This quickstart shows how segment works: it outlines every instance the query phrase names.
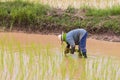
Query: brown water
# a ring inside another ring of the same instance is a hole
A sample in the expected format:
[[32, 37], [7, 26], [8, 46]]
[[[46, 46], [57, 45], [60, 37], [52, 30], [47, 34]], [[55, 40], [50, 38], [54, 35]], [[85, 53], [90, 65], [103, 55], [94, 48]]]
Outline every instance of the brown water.
[[[80, 75], [82, 75], [82, 72], [87, 72], [87, 76], [89, 76], [89, 73], [90, 75], [92, 70], [92, 75], [94, 75], [97, 73], [93, 71], [96, 70], [96, 71], [103, 70], [100, 72], [104, 72], [105, 68], [106, 69], [106, 73], [111, 67], [112, 66], [117, 75], [115, 76], [118, 76], [120, 72], [119, 64], [118, 63], [117, 58], [120, 59], [120, 43], [116, 42], [110, 42], [98, 40], [93, 39], [89, 38], [87, 40], [87, 49], [88, 57], [89, 57], [86, 61], [85, 59], [85, 63], [81, 63], [84, 61], [82, 58], [77, 58], [79, 57], [75, 54], [65, 57], [62, 56], [59, 51], [60, 51], [59, 49], [61, 46], [60, 42], [56, 35], [49, 35], [33, 34], [21, 33], [9, 32], [5, 33], [7, 32], [1, 32], [0, 34], [0, 38], [1, 40], [6, 36], [8, 40], [6, 41], [8, 42], [14, 38], [15, 40], [19, 42], [23, 45], [34, 43], [46, 46], [47, 45], [49, 44], [52, 45], [52, 46], [55, 51], [55, 52], [59, 53], [59, 57], [56, 58], [58, 58], [62, 57], [60, 58], [65, 59], [62, 61], [65, 61], [65, 66], [64, 66], [67, 71], [65, 71], [70, 73], [69, 70], [74, 66], [70, 64], [73, 63], [74, 65], [77, 64], [77, 67], [74, 67], [73, 70], [75, 71], [73, 75], [74, 75], [74, 80], [77, 80]], [[5, 57], [6, 61], [8, 57], [8, 54], [4, 54], [6, 58]], [[113, 59], [109, 59], [108, 57], [111, 56], [116, 58]], [[97, 70], [95, 67], [94, 69], [94, 67], [96, 63], [98, 63], [96, 64], [100, 66], [97, 66]], [[23, 57], [25, 57], [24, 61], [27, 61], [25, 56]], [[16, 57], [15, 59], [15, 61], [18, 61]], [[99, 72], [97, 75], [101, 75]], [[111, 64], [106, 64], [107, 62]], [[85, 80], [87, 79], [83, 79], [81, 80]], [[13, 56], [17, 57], [15, 55]], [[112, 74], [112, 73], [113, 72], [109, 73]], [[16, 69], [15, 71], [17, 71]], [[118, 69], [118, 73], [117, 71]], [[104, 56], [106, 57], [103, 57]], [[117, 66], [114, 66], [115, 65]], [[69, 66], [71, 67], [68, 67]]]
[[113, 42], [103, 41], [91, 39], [89, 38], [87, 42], [87, 46], [88, 52], [90, 55], [103, 56], [101, 55], [106, 56], [111, 56], [120, 57], [120, 43], [118, 42]]
[[[14, 38], [14, 39], [18, 41], [22, 44], [24, 45], [27, 44], [31, 43], [31, 42], [42, 45], [46, 45], [50, 44], [51, 45], [52, 43], [52, 47], [57, 47], [58, 49], [61, 45], [60, 46], [60, 41], [58, 39], [56, 35], [49, 35], [33, 34], [22, 33], [10, 32], [1, 32], [0, 35], [2, 39], [2, 36], [6, 36], [10, 39]], [[87, 40], [87, 51], [88, 55], [93, 56], [111, 56], [120, 57], [120, 43], [118, 42], [110, 42], [98, 40], [93, 39], [89, 38]]]

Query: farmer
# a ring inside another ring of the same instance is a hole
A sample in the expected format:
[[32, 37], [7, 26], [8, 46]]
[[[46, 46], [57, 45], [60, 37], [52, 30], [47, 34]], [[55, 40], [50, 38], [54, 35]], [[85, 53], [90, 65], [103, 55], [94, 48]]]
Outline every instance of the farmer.
[[75, 50], [75, 45], [78, 45], [78, 48], [79, 56], [83, 57], [82, 56], [83, 54], [84, 58], [87, 58], [86, 47], [87, 31], [84, 29], [75, 29], [73, 30], [72, 30], [67, 33], [63, 33], [60, 35], [58, 35], [58, 38], [61, 39], [62, 43], [64, 42], [62, 41], [66, 42], [67, 45], [64, 52], [65, 52], [65, 54], [69, 53], [69, 50], [71, 54], [74, 54]]

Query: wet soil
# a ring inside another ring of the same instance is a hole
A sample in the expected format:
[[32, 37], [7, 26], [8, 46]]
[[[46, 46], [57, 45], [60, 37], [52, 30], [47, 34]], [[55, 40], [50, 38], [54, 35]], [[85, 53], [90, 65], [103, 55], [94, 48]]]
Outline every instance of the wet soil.
[[105, 41], [114, 42], [120, 42], [120, 36], [113, 34], [95, 34], [97, 35], [93, 34], [90, 34], [89, 37], [93, 39]]
[[[60, 48], [61, 46], [59, 39], [58, 40], [57, 35], [49, 34], [49, 35], [33, 34], [24, 33], [8, 32], [0, 32], [0, 37], [1, 35], [0, 39], [3, 37], [1, 36], [6, 36], [9, 38], [7, 39], [15, 38], [15, 40], [20, 42], [20, 43], [25, 45], [31, 43], [31, 42], [34, 43], [46, 46], [47, 45], [49, 44], [52, 45], [53, 48]], [[120, 43], [118, 42], [112, 42], [100, 40], [92, 39], [92, 37], [89, 37], [87, 40], [87, 51], [88, 55], [93, 56], [111, 56], [120, 57]]]

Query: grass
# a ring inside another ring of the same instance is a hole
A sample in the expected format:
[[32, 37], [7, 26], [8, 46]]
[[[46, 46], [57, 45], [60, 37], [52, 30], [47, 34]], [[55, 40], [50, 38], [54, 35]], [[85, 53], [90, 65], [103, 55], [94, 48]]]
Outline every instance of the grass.
[[[93, 34], [102, 33], [107, 33], [111, 32], [115, 34], [120, 35], [120, 21], [119, 23], [120, 6], [118, 5], [114, 5], [114, 6], [101, 9], [101, 8], [90, 7], [85, 5], [86, 6], [81, 6], [81, 8], [77, 9], [75, 7], [71, 6], [69, 6], [65, 9], [52, 8], [49, 4], [44, 5], [38, 2], [36, 3], [30, 3], [29, 1], [25, 1], [18, 0], [11, 2], [12, 1], [4, 2], [0, 2], [0, 28], [5, 31], [7, 30], [11, 31], [15, 29], [16, 30], [20, 30], [30, 32], [43, 32], [49, 29], [48, 33], [49, 32], [61, 32], [62, 30], [64, 31], [68, 31], [75, 28], [84, 28], [90, 33], [95, 33]], [[43, 0], [42, 2], [44, 3]], [[58, 30], [60, 31], [55, 31]]]
[[[0, 42], [0, 76], [1, 80], [35, 80], [77, 80], [102, 80], [119, 80], [120, 78], [120, 67], [119, 60], [116, 60], [116, 57], [115, 59], [110, 57], [90, 57], [87, 59], [83, 59], [75, 58], [69, 55], [66, 57], [64, 56], [63, 51], [62, 49], [54, 49], [50, 46], [49, 45], [44, 48], [38, 44], [31, 43], [28, 45], [24, 46], [23, 47], [21, 43], [17, 42], [16, 41], [16, 44], [14, 40], [11, 40], [6, 37], [1, 37]], [[78, 53], [74, 54], [77, 55], [77, 54]]]
[[38, 3], [46, 4], [52, 6], [50, 7], [59, 8], [66, 9], [70, 6], [74, 7], [75, 8], [80, 8], [82, 6], [88, 6], [98, 8], [108, 8], [109, 7], [110, 8], [115, 5], [119, 5], [120, 3], [120, 1], [118, 0], [103, 0], [105, 1], [99, 0], [68, 0], [70, 1], [64, 0], [59, 0], [61, 1], [57, 0], [0, 0], [3, 1], [24, 1]]
[[118, 5], [116, 5], [111, 8], [100, 9], [94, 8], [88, 8], [88, 11], [86, 15], [91, 16], [106, 16], [119, 15], [120, 13], [120, 6]]

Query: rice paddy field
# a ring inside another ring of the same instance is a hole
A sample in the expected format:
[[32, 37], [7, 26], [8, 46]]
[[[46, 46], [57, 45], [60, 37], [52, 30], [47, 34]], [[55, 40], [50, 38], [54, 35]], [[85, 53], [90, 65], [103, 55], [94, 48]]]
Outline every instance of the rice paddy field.
[[[70, 1], [66, 0], [53, 0], [55, 1], [51, 0], [37, 0], [37, 2], [38, 2], [50, 5], [53, 7], [61, 8], [65, 9], [70, 6], [74, 7], [75, 8], [79, 8], [83, 6], [88, 6], [98, 8], [103, 8], [112, 7], [114, 5], [119, 5], [120, 4], [120, 0], [103, 0], [105, 1], [101, 0], [68, 0]], [[33, 1], [35, 0], [30, 0]]]
[[[27, 34], [21, 33], [23, 34], [15, 33], [1, 33], [0, 31], [0, 80], [120, 80], [120, 52], [120, 43], [109, 42], [97, 41], [90, 39], [88, 39], [87, 45], [88, 53], [87, 51], [88, 57], [87, 59], [81, 58], [78, 57], [78, 53], [73, 54], [68, 54], [65, 56], [63, 52], [64, 52], [65, 44], [64, 45], [60, 45], [60, 43], [56, 36], [46, 35], [40, 36], [42, 35], [31, 34]], [[120, 4], [120, 0], [70, 0], [21, 0], [24, 1], [46, 4], [51, 6], [52, 7], [65, 9], [69, 7], [70, 6], [75, 8], [79, 8], [84, 6], [88, 6], [96, 8], [110, 8], [115, 5], [119, 5]], [[1, 2], [10, 1], [14, 1], [12, 0], [0, 0]], [[16, 36], [13, 35], [15, 34]]]
[[[93, 53], [90, 51], [94, 51], [98, 49], [96, 49], [99, 44], [95, 44], [96, 46], [96, 48], [94, 46], [94, 50], [89, 51], [90, 47], [88, 47], [88, 59], [80, 58], [79, 59], [77, 51], [74, 55], [68, 54], [66, 57], [63, 52], [64, 50], [64, 45], [62, 46], [61, 47], [59, 41], [57, 41], [57, 36], [47, 35], [39, 36], [40, 35], [31, 34], [27, 34], [21, 33], [23, 34], [17, 33], [0, 33], [1, 37], [0, 38], [0, 76], [1, 80], [120, 80], [120, 59], [119, 52], [118, 55], [119, 56], [113, 56], [109, 54], [109, 56], [107, 55], [103, 55], [104, 50], [100, 52], [93, 52]], [[115, 44], [117, 49], [117, 47], [119, 48], [120, 47], [118, 43], [118, 45], [113, 43], [106, 43], [108, 44], [107, 45], [111, 44], [114, 46]], [[88, 39], [88, 45], [93, 42], [90, 41], [92, 39]], [[50, 38], [54, 38], [54, 41], [52, 42], [48, 41], [53, 39]], [[112, 52], [114, 51], [114, 47], [111, 51]], [[106, 44], [102, 46], [106, 47]], [[38, 37], [36, 41], [35, 38], [37, 37]], [[97, 53], [102, 53], [98, 55], [97, 54]], [[118, 52], [117, 50], [115, 53]], [[95, 42], [94, 40], [92, 41]]]
[[[70, 1], [66, 0], [19, 0], [21, 1], [25, 1], [38, 3], [47, 4], [51, 6], [52, 7], [65, 9], [69, 7], [70, 6], [74, 7], [75, 8], [79, 8], [83, 6], [88, 6], [98, 8], [110, 8], [115, 5], [119, 5], [120, 4], [120, 0], [68, 0]], [[16, 1], [14, 0], [0, 0], [1, 1]]]

